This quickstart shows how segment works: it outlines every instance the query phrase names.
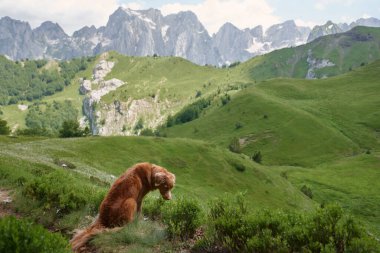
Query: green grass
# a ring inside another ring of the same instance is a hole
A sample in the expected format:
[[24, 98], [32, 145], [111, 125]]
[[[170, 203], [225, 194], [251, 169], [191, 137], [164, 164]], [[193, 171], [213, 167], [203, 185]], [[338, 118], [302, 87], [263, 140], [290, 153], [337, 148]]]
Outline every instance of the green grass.
[[[176, 186], [173, 192], [173, 199], [190, 196], [198, 200], [204, 209], [212, 199], [228, 194], [233, 195], [243, 191], [251, 209], [278, 208], [288, 210], [312, 210], [316, 204], [305, 196], [289, 182], [269, 168], [254, 163], [245, 156], [231, 153], [214, 145], [195, 140], [140, 137], [98, 137], [63, 139], [51, 139], [24, 137], [0, 137], [0, 188], [13, 190], [13, 208], [22, 215], [30, 218], [47, 227], [53, 227], [69, 237], [72, 229], [88, 225], [91, 221], [88, 216], [95, 217], [101, 199], [97, 197], [103, 196], [112, 182], [130, 166], [140, 161], [149, 161], [164, 166], [177, 175]], [[102, 235], [95, 243], [102, 244], [101, 252], [109, 252], [112, 247], [121, 252], [150, 252], [152, 248], [163, 247], [172, 248], [163, 239], [163, 226], [148, 221], [129, 226], [119, 233]], [[47, 199], [37, 195], [24, 195], [36, 187], [36, 182], [39, 187], [51, 196]], [[66, 196], [76, 196], [73, 203], [78, 203], [77, 207], [73, 206], [68, 213], [60, 206], [71, 199]], [[60, 166], [62, 160], [72, 167], [65, 169]], [[84, 191], [92, 196], [84, 200], [83, 195]], [[237, 166], [246, 168], [243, 172], [236, 170]], [[156, 191], [150, 198], [159, 195]], [[53, 199], [61, 196], [59, 202]], [[47, 180], [53, 180], [46, 185]]]
[[378, 183], [380, 176], [380, 153], [373, 154], [363, 154], [358, 156], [346, 158], [329, 163], [323, 164], [313, 169], [307, 168], [279, 168], [280, 171], [286, 171], [289, 180], [296, 185], [299, 189], [304, 185], [311, 187], [313, 195], [313, 199], [321, 203], [338, 202], [344, 209], [349, 211], [359, 218], [373, 231], [380, 237], [380, 186]]
[[165, 231], [164, 227], [160, 224], [156, 222], [140, 220], [139, 221], [135, 220], [134, 222], [124, 228], [120, 231], [116, 232], [111, 232], [99, 234], [93, 241], [91, 244], [96, 248], [97, 252], [125, 252], [142, 253], [146, 253], [153, 252], [159, 248], [162, 252], [164, 247], [169, 249], [171, 244], [167, 243]]
[[[264, 164], [314, 166], [329, 160], [362, 153], [369, 149], [379, 149], [379, 139], [380, 119], [378, 110], [380, 103], [378, 95], [380, 91], [379, 75], [380, 61], [368, 66], [338, 77], [321, 80], [270, 79], [255, 86], [239, 92], [232, 96], [231, 102], [224, 106], [214, 106], [200, 118], [191, 122], [165, 129], [164, 132], [170, 137], [182, 137], [206, 140], [226, 148], [234, 137], [240, 138], [243, 143], [243, 152], [249, 155], [258, 150], [262, 151]], [[241, 124], [241, 128], [236, 128], [237, 123]]]
[[164, 129], [165, 133], [170, 137], [183, 137], [204, 140], [226, 148], [233, 138], [237, 137], [243, 142], [242, 152], [250, 156], [256, 151], [261, 151], [263, 164], [272, 166], [273, 170], [280, 174], [285, 169], [291, 182], [299, 189], [304, 185], [311, 186], [316, 201], [320, 203], [338, 202], [368, 225], [371, 231], [380, 234], [380, 208], [378, 194], [380, 190], [377, 186], [380, 176], [378, 172], [380, 144], [380, 115], [378, 109], [380, 105], [380, 61], [371, 64], [340, 76], [321, 80], [272, 79], [234, 94], [226, 106], [214, 106], [198, 119], [188, 123]]
[[[54, 170], [61, 169], [53, 162], [57, 159], [63, 160], [75, 165], [75, 169], [67, 171], [68, 173], [82, 175], [86, 178], [95, 177], [104, 182], [111, 182], [115, 179], [111, 175], [118, 176], [130, 166], [138, 162], [148, 161], [162, 165], [177, 175], [177, 183], [175, 193], [183, 195], [191, 194], [205, 202], [226, 192], [233, 193], [241, 191], [246, 191], [253, 206], [257, 207], [264, 206], [291, 208], [295, 207], [307, 209], [311, 207], [311, 203], [287, 182], [266, 168], [253, 163], [246, 157], [233, 154], [225, 150], [203, 142], [177, 139], [173, 139], [130, 137], [91, 138], [69, 139], [49, 139], [17, 143], [12, 143], [5, 137], [8, 142], [3, 142], [0, 154], [3, 164], [2, 168], [10, 175], [12, 182], [17, 180], [19, 173], [26, 173], [23, 177], [28, 178], [32, 176], [29, 169], [18, 171], [13, 170], [18, 167], [22, 168], [24, 163], [30, 163], [33, 168], [38, 165]], [[243, 172], [239, 172], [235, 167], [240, 164], [247, 169]], [[12, 160], [17, 160], [20, 164], [11, 164]]]

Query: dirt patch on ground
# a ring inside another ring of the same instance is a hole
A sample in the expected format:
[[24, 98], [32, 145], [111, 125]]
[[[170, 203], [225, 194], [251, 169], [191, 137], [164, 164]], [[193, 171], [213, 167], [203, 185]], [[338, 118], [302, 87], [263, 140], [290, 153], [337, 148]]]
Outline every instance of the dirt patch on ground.
[[12, 209], [12, 201], [13, 201], [10, 194], [10, 191], [2, 189], [0, 189], [0, 218], [9, 215], [15, 215], [15, 214]]

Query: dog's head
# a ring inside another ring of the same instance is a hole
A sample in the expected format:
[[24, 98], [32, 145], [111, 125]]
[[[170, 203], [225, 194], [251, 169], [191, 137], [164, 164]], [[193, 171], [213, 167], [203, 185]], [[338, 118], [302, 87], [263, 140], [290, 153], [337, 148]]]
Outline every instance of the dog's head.
[[162, 196], [165, 200], [169, 200], [172, 198], [171, 193], [171, 189], [174, 187], [175, 183], [175, 176], [174, 174], [167, 171], [166, 169], [156, 165], [154, 165], [154, 185], [160, 192]]

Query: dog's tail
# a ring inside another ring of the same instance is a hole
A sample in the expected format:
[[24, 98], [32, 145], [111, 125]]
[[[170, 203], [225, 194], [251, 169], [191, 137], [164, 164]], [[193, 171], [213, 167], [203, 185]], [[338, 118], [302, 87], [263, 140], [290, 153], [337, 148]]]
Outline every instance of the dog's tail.
[[106, 229], [96, 220], [92, 225], [87, 228], [83, 230], [77, 230], [74, 236], [70, 241], [71, 246], [73, 251], [76, 252], [82, 252], [83, 248], [90, 239], [90, 238]]

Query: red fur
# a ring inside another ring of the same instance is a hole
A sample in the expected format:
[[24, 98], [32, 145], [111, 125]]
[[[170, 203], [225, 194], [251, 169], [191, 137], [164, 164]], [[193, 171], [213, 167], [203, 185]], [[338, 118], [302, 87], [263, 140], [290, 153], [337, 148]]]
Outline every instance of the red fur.
[[122, 226], [132, 221], [136, 213], [140, 213], [144, 196], [149, 192], [158, 189], [164, 199], [170, 199], [171, 195], [170, 191], [174, 186], [175, 180], [175, 176], [164, 168], [150, 163], [139, 163], [130, 168], [116, 180], [100, 205], [99, 214], [95, 222], [89, 227], [83, 230], [77, 232], [70, 242], [74, 252], [81, 252], [81, 248], [85, 246], [85, 245], [91, 237], [107, 229]]

